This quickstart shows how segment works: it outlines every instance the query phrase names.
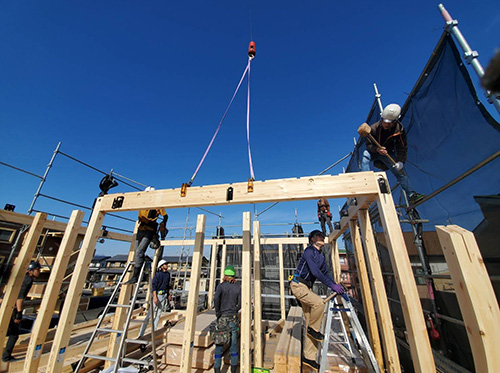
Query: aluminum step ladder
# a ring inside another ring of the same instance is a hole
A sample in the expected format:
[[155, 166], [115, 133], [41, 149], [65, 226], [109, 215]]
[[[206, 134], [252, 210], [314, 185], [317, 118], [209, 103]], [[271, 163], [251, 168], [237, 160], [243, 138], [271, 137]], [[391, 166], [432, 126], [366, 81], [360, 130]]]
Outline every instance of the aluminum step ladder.
[[[141, 280], [145, 271], [146, 261], [142, 267], [137, 282], [132, 284], [125, 284], [124, 277], [133, 269], [135, 262], [128, 262], [110, 298], [99, 319], [95, 329], [90, 338], [82, 357], [79, 362], [74, 371], [78, 373], [83, 367], [85, 362], [88, 358], [113, 362], [115, 365], [106, 371], [117, 373], [120, 368], [125, 368], [124, 364], [137, 365], [147, 370], [152, 370], [157, 373], [156, 352], [156, 345], [154, 331], [154, 317], [148, 318], [137, 322], [145, 323], [150, 322], [151, 332], [151, 341], [140, 339], [129, 339], [127, 336], [130, 324], [133, 322], [132, 317], [135, 305], [148, 303], [148, 300], [144, 301], [138, 301], [138, 296]], [[119, 340], [119, 345], [116, 357], [111, 357], [89, 354], [92, 344], [99, 333], [116, 333]], [[102, 327], [103, 321], [106, 316], [112, 308], [116, 309], [123, 308], [128, 310], [123, 330], [118, 330]], [[149, 344], [152, 348], [152, 360], [142, 360], [127, 358], [125, 357], [127, 344], [139, 344], [143, 352]], [[118, 304], [118, 294], [122, 286], [135, 286], [132, 297], [128, 304]], [[153, 309], [152, 292], [150, 292], [149, 307]], [[149, 287], [151, 290], [152, 282], [151, 275], [149, 278]]]
[[[328, 349], [331, 344], [339, 344], [346, 345], [353, 363], [356, 364], [354, 350], [345, 325], [342, 315], [343, 312], [347, 315], [352, 329], [351, 332], [362, 352], [363, 356], [367, 357], [369, 365], [368, 368], [370, 372], [380, 373], [380, 370], [370, 345], [357, 316], [351, 302], [346, 294], [341, 295], [342, 305], [336, 303], [336, 292], [325, 299], [327, 310], [327, 316], [325, 324], [324, 339], [321, 349], [319, 351], [320, 356], [319, 361], [319, 373], [324, 373], [326, 368], [327, 363]], [[333, 320], [337, 320], [340, 325], [341, 332], [332, 330]]]

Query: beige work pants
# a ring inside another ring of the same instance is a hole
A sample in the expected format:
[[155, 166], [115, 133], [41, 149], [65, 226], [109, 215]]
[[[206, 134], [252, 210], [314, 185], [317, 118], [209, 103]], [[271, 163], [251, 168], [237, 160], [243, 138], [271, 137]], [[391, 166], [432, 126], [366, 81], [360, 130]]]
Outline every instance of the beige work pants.
[[[306, 324], [306, 332], [308, 326], [319, 332], [320, 330], [322, 319], [325, 308], [322, 298], [310, 290], [305, 284], [299, 283], [291, 282], [291, 290], [294, 296], [301, 302]], [[304, 358], [315, 361], [318, 349], [317, 342], [306, 333], [304, 340], [305, 341], [303, 350]]]

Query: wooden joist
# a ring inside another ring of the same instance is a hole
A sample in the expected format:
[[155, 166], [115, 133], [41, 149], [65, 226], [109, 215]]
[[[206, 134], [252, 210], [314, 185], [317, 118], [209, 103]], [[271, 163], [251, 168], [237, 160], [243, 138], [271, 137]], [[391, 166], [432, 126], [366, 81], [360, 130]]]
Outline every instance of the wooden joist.
[[[274, 368], [276, 373], [286, 373], [295, 371], [291, 364], [297, 365], [299, 369], [301, 365], [300, 361], [301, 351], [301, 339], [303, 316], [302, 307], [291, 307], [287, 317], [277, 345], [274, 357]], [[297, 356], [299, 360], [297, 364]]]

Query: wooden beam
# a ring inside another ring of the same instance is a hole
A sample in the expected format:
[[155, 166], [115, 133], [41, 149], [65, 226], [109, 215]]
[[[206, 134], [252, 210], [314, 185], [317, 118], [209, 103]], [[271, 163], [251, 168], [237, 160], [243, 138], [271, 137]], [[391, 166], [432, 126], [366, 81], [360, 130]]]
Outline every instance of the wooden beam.
[[77, 249], [79, 245], [76, 247], [78, 232], [84, 216], [84, 211], [74, 210], [71, 215], [53, 266], [50, 275], [38, 314], [31, 332], [31, 337], [25, 359], [24, 372], [37, 373], [41, 355], [46, 338], [47, 333], [50, 326], [51, 319], [55, 309], [63, 279], [66, 272], [71, 253]]
[[223, 273], [225, 269], [227, 260], [227, 246], [225, 242], [224, 242], [222, 247], [221, 260], [221, 265], [220, 282], [224, 281], [223, 280], [224, 275]]
[[286, 319], [286, 315], [285, 292], [285, 284], [284, 265], [283, 244], [280, 243], [278, 246], [278, 250], [279, 270], [279, 276], [280, 284], [279, 282], [280, 292], [280, 308], [281, 314], [280, 318], [282, 319]]
[[474, 360], [475, 372], [489, 372], [498, 371], [500, 364], [499, 348], [500, 344], [500, 312], [494, 290], [477, 243], [472, 232], [455, 225], [435, 227], [447, 262], [467, 332]]
[[216, 267], [217, 259], [217, 254], [218, 246], [215, 242], [211, 246], [212, 250], [211, 248], [210, 270], [209, 286], [208, 293], [208, 309], [211, 310], [212, 306], [215, 288], [216, 273], [217, 265]]
[[374, 354], [378, 364], [383, 371], [383, 359], [378, 328], [373, 302], [365, 259], [359, 232], [359, 229], [355, 221], [350, 221], [349, 225], [353, 247], [357, 264], [357, 270], [361, 289], [363, 304], [370, 342]]
[[[187, 189], [187, 196], [181, 197], [181, 188], [141, 192], [134, 192], [122, 194], [111, 194], [103, 197], [102, 210], [107, 212], [116, 211], [125, 211], [158, 208], [158, 207], [171, 208], [196, 207], [274, 202], [315, 199], [319, 196], [330, 198], [358, 197], [365, 195], [377, 195], [379, 188], [374, 172], [368, 172], [346, 173], [334, 176], [326, 175], [263, 181], [255, 181], [253, 192], [248, 193], [248, 182], [230, 184], [212, 185], [200, 187], [191, 187]], [[233, 199], [228, 201], [226, 196], [228, 187], [233, 187]], [[118, 198], [123, 198], [121, 207], [113, 207], [113, 202]]]
[[255, 220], [253, 224], [254, 258], [254, 292], [253, 296], [254, 304], [254, 366], [259, 367], [263, 367], [263, 339], [262, 330], [262, 301], [261, 278], [261, 257], [260, 234], [260, 222]]
[[340, 219], [340, 229], [337, 229], [330, 233], [329, 238], [329, 242], [338, 239], [349, 227], [349, 222], [355, 220], [356, 220], [359, 209], [366, 209], [376, 200], [376, 196], [372, 195], [370, 196], [365, 196], [357, 198], [357, 202], [356, 205], [350, 205], [347, 209], [348, 214]]
[[251, 353], [251, 326], [252, 320], [251, 297], [251, 242], [251, 219], [250, 212], [243, 212], [243, 236], [242, 259], [242, 264], [241, 315], [240, 328], [241, 332], [240, 339], [240, 370], [243, 372], [250, 372], [251, 370], [252, 363], [250, 359]]
[[35, 250], [47, 216], [45, 213], [37, 213], [35, 216], [12, 269], [11, 274], [5, 287], [5, 291], [0, 308], [0, 346], [3, 347], [4, 345], [7, 332], [21, 287], [26, 274], [27, 268]]
[[[115, 330], [122, 330], [124, 327], [128, 311], [130, 311], [125, 308], [120, 307], [115, 309], [113, 321], [111, 328]], [[116, 333], [111, 333], [110, 336], [106, 356], [112, 358], [116, 358], [118, 352], [120, 341], [120, 336]], [[133, 285], [123, 285], [119, 290], [119, 292], [117, 304], [129, 304], [132, 295]], [[137, 244], [136, 239], [139, 223], [136, 222], [134, 229], [133, 239], [131, 243], [127, 259], [127, 263], [135, 260], [136, 246]], [[134, 272], [128, 272], [124, 278], [124, 282], [126, 282], [132, 278]], [[109, 361], [105, 361], [104, 365], [107, 369], [113, 364]]]
[[[33, 216], [18, 213], [2, 210], [0, 210], [0, 221], [4, 221], [14, 223], [25, 225], [31, 225], [33, 220]], [[130, 242], [132, 236], [128, 234], [106, 231], [106, 236], [103, 236], [104, 232], [101, 229], [100, 237], [104, 237], [107, 239], [111, 239], [119, 241]], [[50, 220], [46, 220], [43, 228], [49, 229], [55, 231], [63, 232], [66, 230], [67, 224], [63, 222], [61, 222]], [[78, 234], [85, 235], [87, 228], [83, 227], [79, 227]]]
[[331, 249], [332, 270], [333, 274], [333, 278], [335, 282], [339, 284], [341, 281], [341, 269], [339, 252], [337, 243], [337, 239], [335, 239], [329, 242]]
[[[381, 268], [371, 222], [368, 210], [360, 210], [358, 215], [361, 234], [365, 247], [366, 257], [369, 270], [371, 275], [370, 279], [378, 311], [377, 315], [379, 323], [382, 339], [382, 344], [388, 373], [389, 372], [401, 372], [399, 357], [397, 347], [393, 325]], [[384, 371], [384, 367], [382, 363], [379, 366], [381, 371]]]
[[201, 274], [201, 269], [203, 254], [206, 219], [205, 215], [200, 214], [197, 218], [196, 232], [195, 237], [195, 244], [193, 250], [192, 265], [190, 279], [190, 287], [188, 297], [188, 302], [186, 310], [186, 315], [184, 333], [184, 338], [182, 346], [182, 350], [180, 372], [190, 372], [192, 365], [192, 358], [196, 319], [198, 305], [199, 289]]
[[392, 196], [391, 194], [380, 193], [377, 200], [379, 212], [385, 235], [388, 249], [402, 307], [409, 345], [415, 372], [431, 373], [436, 371], [434, 360], [431, 349], [419, 296], [410, 261]]
[[[262, 245], [269, 245], [282, 243], [283, 244], [308, 244], [308, 237], [277, 237], [267, 238], [261, 237], [260, 240]], [[242, 238], [236, 238], [234, 239], [206, 239], [205, 242], [206, 245], [213, 245], [211, 244], [221, 245], [225, 243], [227, 245], [242, 245]], [[181, 240], [164, 240], [160, 241], [162, 246], [194, 246], [194, 239], [188, 239], [184, 240], [180, 239]]]
[[48, 366], [50, 373], [60, 373], [62, 370], [65, 356], [79, 303], [90, 264], [94, 254], [96, 243], [100, 235], [100, 230], [104, 217], [104, 213], [100, 211], [102, 199], [98, 198], [96, 202], [95, 207], [89, 222], [87, 231], [84, 238], [80, 252], [77, 259], [64, 304], [59, 320], [58, 326], [51, 350]]

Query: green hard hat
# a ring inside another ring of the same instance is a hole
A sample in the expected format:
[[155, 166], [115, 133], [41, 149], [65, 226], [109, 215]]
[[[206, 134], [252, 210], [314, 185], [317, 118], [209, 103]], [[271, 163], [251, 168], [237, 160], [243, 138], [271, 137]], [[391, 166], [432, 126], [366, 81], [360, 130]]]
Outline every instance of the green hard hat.
[[235, 270], [233, 266], [232, 265], [228, 265], [228, 267], [227, 265], [224, 271], [224, 275], [234, 277], [235, 275]]

